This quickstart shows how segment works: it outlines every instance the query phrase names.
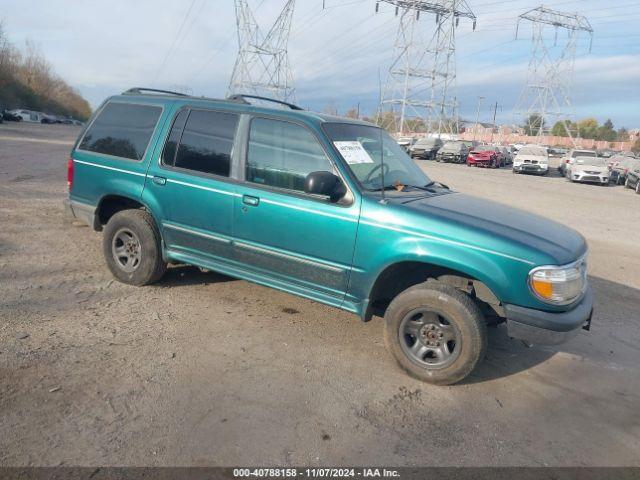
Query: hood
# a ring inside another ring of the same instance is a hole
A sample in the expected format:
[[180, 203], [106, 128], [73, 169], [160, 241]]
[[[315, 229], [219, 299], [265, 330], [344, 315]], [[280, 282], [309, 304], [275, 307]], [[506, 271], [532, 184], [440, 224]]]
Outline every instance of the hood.
[[479, 157], [489, 157], [497, 153], [493, 151], [471, 151], [470, 154], [471, 155]]
[[547, 158], [543, 156], [529, 155], [517, 155], [514, 159], [514, 163], [523, 163], [526, 161], [541, 163], [548, 163], [548, 159]]
[[553, 263], [561, 265], [572, 262], [585, 253], [587, 248], [585, 240], [578, 232], [552, 220], [495, 202], [459, 193], [452, 193], [412, 201], [401, 206], [437, 221], [451, 225], [457, 230], [463, 229], [468, 241], [479, 246], [495, 250], [508, 248], [512, 245], [513, 250], [525, 250], [536, 256], [550, 257]]
[[573, 172], [581, 172], [588, 171], [602, 173], [607, 173], [608, 171], [608, 167], [606, 166], [599, 166], [580, 164], [574, 163], [572, 169]]

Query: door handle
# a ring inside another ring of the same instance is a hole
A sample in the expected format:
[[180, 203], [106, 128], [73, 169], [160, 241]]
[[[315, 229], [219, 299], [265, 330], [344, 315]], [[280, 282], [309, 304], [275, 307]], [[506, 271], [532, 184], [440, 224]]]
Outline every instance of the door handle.
[[243, 203], [250, 206], [258, 206], [260, 201], [261, 200], [257, 197], [245, 194], [242, 198]]
[[152, 180], [154, 184], [161, 186], [164, 186], [166, 183], [166, 178], [164, 177], [154, 176]]

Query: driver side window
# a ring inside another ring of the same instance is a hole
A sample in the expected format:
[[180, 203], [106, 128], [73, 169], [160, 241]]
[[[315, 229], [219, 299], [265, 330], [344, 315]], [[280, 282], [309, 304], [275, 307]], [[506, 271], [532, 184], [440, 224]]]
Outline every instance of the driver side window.
[[246, 169], [246, 180], [249, 182], [303, 192], [306, 175], [315, 171], [333, 171], [332, 166], [323, 149], [314, 135], [302, 126], [288, 122], [261, 118], [251, 120]]

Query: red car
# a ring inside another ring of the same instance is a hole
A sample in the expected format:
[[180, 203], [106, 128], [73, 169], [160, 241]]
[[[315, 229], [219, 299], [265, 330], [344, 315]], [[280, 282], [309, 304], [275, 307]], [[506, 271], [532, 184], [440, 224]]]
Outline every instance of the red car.
[[497, 168], [502, 164], [501, 152], [496, 151], [496, 147], [484, 145], [485, 146], [478, 146], [469, 153], [467, 160], [467, 166]]

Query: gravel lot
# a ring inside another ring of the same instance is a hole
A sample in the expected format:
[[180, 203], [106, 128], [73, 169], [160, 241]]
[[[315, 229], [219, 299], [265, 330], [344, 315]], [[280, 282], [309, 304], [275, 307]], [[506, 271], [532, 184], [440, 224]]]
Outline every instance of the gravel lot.
[[539, 213], [578, 229], [590, 243], [590, 272], [597, 303], [593, 330], [560, 347], [528, 347], [507, 337], [502, 327], [491, 328], [488, 358], [466, 383], [451, 387], [434, 387], [413, 380], [398, 369], [383, 347], [381, 318], [363, 325], [357, 317], [313, 302], [242, 281], [188, 267], [172, 268], [160, 285], [138, 289], [113, 282], [101, 256], [101, 235], [73, 224], [63, 215], [62, 200], [66, 194], [66, 161], [78, 127], [4, 123], [0, 129], [0, 465], [478, 465], [640, 465], [640, 196], [622, 188], [570, 184], [556, 175], [548, 177], [516, 176], [508, 170], [486, 170], [421, 161], [430, 176], [459, 190]]

